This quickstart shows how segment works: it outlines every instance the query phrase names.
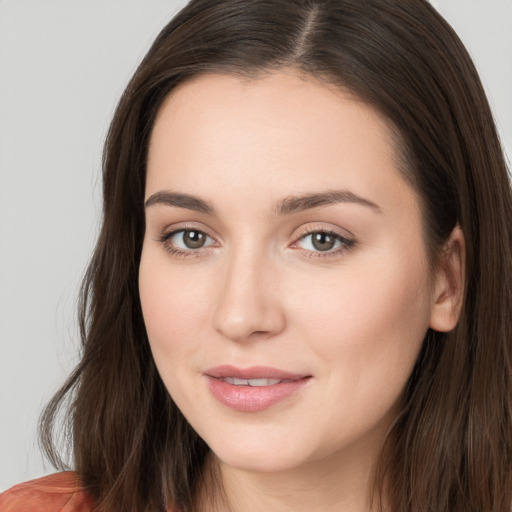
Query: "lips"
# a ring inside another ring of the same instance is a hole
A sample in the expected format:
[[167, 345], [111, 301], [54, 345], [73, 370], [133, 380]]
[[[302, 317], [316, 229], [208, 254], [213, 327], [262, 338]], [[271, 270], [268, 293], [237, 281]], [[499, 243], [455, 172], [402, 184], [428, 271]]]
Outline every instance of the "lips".
[[254, 367], [242, 369], [229, 365], [224, 365], [211, 368], [205, 371], [204, 375], [207, 380], [209, 389], [212, 395], [223, 405], [240, 412], [257, 412], [262, 411], [277, 403], [287, 399], [302, 389], [311, 379], [310, 375], [292, 373], [269, 367]]

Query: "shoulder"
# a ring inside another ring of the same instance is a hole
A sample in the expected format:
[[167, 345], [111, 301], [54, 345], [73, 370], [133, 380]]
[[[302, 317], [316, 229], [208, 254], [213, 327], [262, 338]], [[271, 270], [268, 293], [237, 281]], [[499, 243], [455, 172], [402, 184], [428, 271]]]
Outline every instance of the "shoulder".
[[93, 500], [81, 485], [76, 473], [69, 471], [47, 476], [16, 485], [0, 495], [0, 511], [5, 512], [92, 512], [94, 508]]

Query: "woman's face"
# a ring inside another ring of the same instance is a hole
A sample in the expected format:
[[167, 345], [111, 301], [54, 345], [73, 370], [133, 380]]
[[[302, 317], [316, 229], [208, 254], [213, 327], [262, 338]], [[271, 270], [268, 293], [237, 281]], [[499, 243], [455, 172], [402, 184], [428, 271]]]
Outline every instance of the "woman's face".
[[142, 309], [154, 358], [166, 388], [188, 421], [225, 465], [245, 470], [278, 471], [326, 461], [369, 460], [375, 455], [396, 414], [397, 403], [415, 362], [427, 329], [436, 320], [436, 278], [428, 270], [418, 198], [398, 172], [390, 130], [375, 110], [339, 91], [289, 71], [254, 80], [211, 74], [192, 79], [171, 94], [159, 112], [150, 141], [146, 189], [146, 230], [139, 275]]

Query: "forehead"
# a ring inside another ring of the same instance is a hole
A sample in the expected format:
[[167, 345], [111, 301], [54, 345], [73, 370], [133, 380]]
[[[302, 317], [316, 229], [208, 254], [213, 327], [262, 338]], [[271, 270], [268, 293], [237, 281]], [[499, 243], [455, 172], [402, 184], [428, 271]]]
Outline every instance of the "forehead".
[[395, 148], [392, 132], [383, 118], [377, 111], [342, 90], [293, 71], [280, 72], [252, 79], [226, 74], [207, 74], [195, 77], [175, 89], [164, 102], [157, 116], [150, 141], [146, 197], [162, 189], [192, 189], [199, 195], [206, 197], [228, 190], [253, 198], [259, 191], [264, 198], [277, 200], [280, 196], [336, 188], [349, 189], [360, 195], [377, 196], [386, 188], [402, 187], [404, 183], [397, 171]]

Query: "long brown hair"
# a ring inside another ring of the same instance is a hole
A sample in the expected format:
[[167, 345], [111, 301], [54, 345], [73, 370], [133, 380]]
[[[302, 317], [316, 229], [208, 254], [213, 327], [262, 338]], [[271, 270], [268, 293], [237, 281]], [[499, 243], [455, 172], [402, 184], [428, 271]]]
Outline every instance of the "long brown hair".
[[163, 511], [170, 505], [185, 511], [194, 510], [194, 495], [209, 449], [186, 422], [161, 382], [150, 352], [139, 303], [138, 269], [145, 226], [143, 206], [147, 147], [155, 117], [164, 99], [178, 84], [201, 72], [225, 72], [254, 77], [286, 66], [346, 89], [379, 111], [394, 129], [401, 158], [400, 170], [415, 189], [422, 204], [426, 239], [434, 265], [439, 249], [457, 224], [462, 228], [467, 245], [465, 301], [458, 326], [448, 334], [429, 331], [403, 397], [402, 410], [386, 442], [375, 479], [376, 496], [384, 496], [392, 512], [500, 512], [512, 510], [512, 472], [511, 347], [512, 337], [512, 204], [508, 174], [488, 102], [471, 59], [453, 30], [425, 0], [193, 0], [162, 30], [130, 82], [119, 103], [105, 143], [103, 166], [103, 223], [96, 249], [83, 283], [80, 310], [83, 350], [81, 362], [45, 411], [41, 423], [42, 442], [54, 464], [63, 465], [52, 440], [60, 409], [65, 410], [76, 470], [83, 482], [107, 511]]

